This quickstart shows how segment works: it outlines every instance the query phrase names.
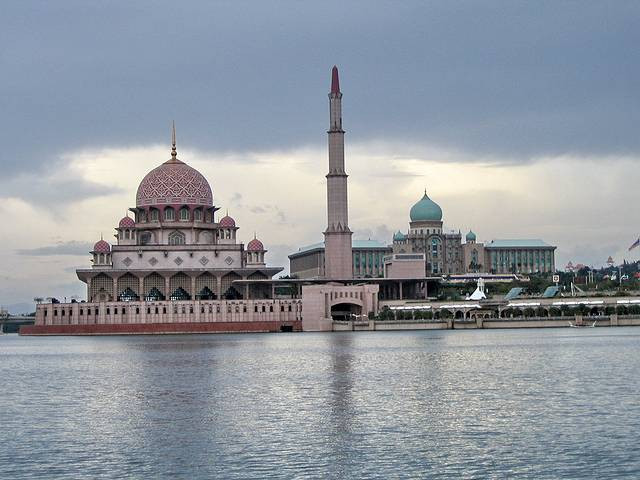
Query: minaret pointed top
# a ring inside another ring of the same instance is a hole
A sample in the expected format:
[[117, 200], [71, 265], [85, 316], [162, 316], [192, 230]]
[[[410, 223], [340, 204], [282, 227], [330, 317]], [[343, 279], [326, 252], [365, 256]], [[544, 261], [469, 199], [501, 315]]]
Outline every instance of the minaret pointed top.
[[331, 94], [332, 93], [340, 93], [339, 80], [338, 68], [334, 65], [332, 69]]
[[172, 160], [177, 160], [176, 138], [175, 122], [176, 121], [172, 121], [172, 147], [171, 154]]

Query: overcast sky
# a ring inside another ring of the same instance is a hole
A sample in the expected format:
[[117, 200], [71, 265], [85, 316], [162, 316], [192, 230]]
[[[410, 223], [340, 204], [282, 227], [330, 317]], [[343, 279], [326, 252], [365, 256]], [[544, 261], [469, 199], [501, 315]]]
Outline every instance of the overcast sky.
[[242, 240], [249, 241], [255, 229], [269, 250], [268, 262], [287, 267], [286, 255], [302, 245], [321, 240], [326, 221], [325, 201], [326, 139], [330, 69], [334, 63], [340, 67], [352, 226], [358, 237], [390, 241], [391, 231], [407, 228], [408, 211], [425, 187], [443, 209], [446, 228], [476, 231], [480, 240], [512, 237], [541, 238], [558, 246], [557, 265], [562, 268], [568, 260], [601, 266], [611, 254], [616, 261], [638, 259], [638, 250], [626, 252], [638, 235], [638, 161], [640, 157], [640, 2], [449, 2], [265, 2], [142, 2], [28, 1], [3, 1], [0, 35], [0, 143], [1, 147], [0, 210], [4, 220], [0, 238], [0, 305], [28, 302], [34, 296], [85, 294], [73, 270], [89, 264], [88, 250], [101, 234], [110, 239], [116, 222], [135, 201], [135, 189], [145, 173], [169, 158], [169, 127], [176, 119], [179, 157], [204, 173], [213, 187], [215, 203], [236, 217]]

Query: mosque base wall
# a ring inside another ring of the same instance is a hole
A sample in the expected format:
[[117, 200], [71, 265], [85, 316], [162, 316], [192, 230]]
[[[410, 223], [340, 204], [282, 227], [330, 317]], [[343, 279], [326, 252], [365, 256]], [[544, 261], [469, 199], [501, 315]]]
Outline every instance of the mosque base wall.
[[133, 302], [92, 302], [45, 304], [37, 305], [35, 324], [20, 330], [20, 335], [106, 335], [204, 333], [259, 332], [302, 331], [301, 311], [302, 301], [297, 299], [264, 299], [260, 300], [183, 301]]
[[209, 333], [261, 333], [286, 331], [302, 331], [301, 321], [295, 321], [269, 321], [225, 322], [175, 323], [148, 323], [126, 324], [87, 324], [65, 325], [37, 325], [23, 326], [20, 330], [20, 335], [38, 336], [91, 335], [125, 335], [148, 334], [186, 334]]

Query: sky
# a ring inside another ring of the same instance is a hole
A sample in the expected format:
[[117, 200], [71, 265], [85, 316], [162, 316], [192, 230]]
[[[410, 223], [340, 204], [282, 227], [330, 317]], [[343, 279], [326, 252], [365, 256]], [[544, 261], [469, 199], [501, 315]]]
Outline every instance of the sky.
[[570, 261], [601, 267], [610, 254], [617, 261], [638, 259], [640, 250], [626, 251], [638, 235], [638, 168], [640, 156], [640, 2], [388, 1], [264, 1], [110, 2], [10, 0], [3, 2], [3, 27], [0, 31], [0, 167], [0, 213], [4, 220], [0, 235], [0, 304], [27, 311], [34, 296], [85, 297], [85, 287], [75, 276], [75, 268], [90, 266], [88, 251], [101, 234], [111, 240], [118, 220], [134, 205], [136, 187], [147, 172], [169, 158], [171, 121], [176, 121], [179, 158], [201, 171], [212, 185], [215, 204], [237, 219], [240, 239], [246, 242], [256, 233], [268, 250], [267, 263], [288, 268], [287, 255], [308, 244], [321, 241], [325, 222], [329, 72], [335, 63], [340, 69], [349, 189], [350, 225], [356, 237], [390, 242], [394, 231], [408, 228], [408, 211], [425, 190], [443, 208], [445, 229], [477, 232], [479, 242], [499, 238], [541, 238], [555, 246], [558, 268]]

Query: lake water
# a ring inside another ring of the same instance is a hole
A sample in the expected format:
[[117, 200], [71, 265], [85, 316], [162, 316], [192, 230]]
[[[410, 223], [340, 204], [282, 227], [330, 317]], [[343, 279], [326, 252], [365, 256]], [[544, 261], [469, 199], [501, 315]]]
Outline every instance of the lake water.
[[0, 336], [0, 479], [160, 478], [536, 478], [640, 478], [640, 328], [334, 333], [108, 337], [37, 337]]

